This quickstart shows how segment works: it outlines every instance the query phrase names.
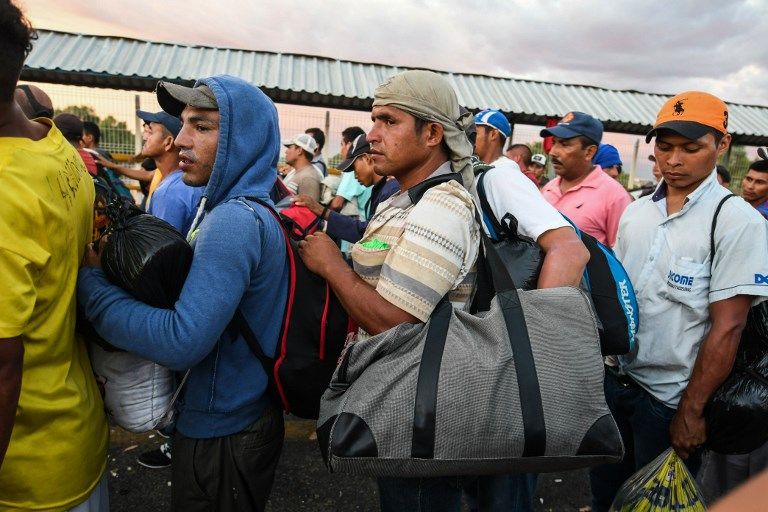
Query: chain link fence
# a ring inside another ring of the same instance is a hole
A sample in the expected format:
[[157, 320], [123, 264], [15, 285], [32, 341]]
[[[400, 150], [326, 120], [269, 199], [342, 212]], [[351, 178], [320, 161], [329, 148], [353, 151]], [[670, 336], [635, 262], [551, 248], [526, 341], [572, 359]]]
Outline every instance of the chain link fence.
[[[85, 120], [96, 122], [101, 130], [100, 146], [111, 152], [117, 159], [127, 161], [141, 151], [141, 123], [135, 115], [135, 110], [159, 111], [159, 106], [153, 93], [41, 83], [36, 83], [51, 96], [56, 112], [67, 111], [78, 115]], [[314, 127], [322, 129], [326, 135], [326, 142], [322, 152], [329, 165], [337, 164], [342, 130], [350, 126], [358, 126], [367, 131], [371, 128], [370, 113], [366, 112], [282, 104], [277, 104], [281, 137], [287, 139], [308, 129]], [[653, 150], [653, 144], [646, 144], [643, 137], [617, 133], [604, 133], [603, 142], [614, 145], [618, 150], [623, 163], [623, 172], [619, 179], [625, 187], [631, 189], [653, 180], [651, 173], [652, 163], [647, 159]], [[735, 146], [720, 161], [730, 172], [732, 177], [730, 187], [736, 193], [740, 192], [740, 185], [749, 165], [756, 157], [756, 147]], [[515, 124], [510, 144], [523, 143], [529, 145], [534, 152], [541, 152], [540, 126]], [[635, 179], [630, 184], [630, 175]]]

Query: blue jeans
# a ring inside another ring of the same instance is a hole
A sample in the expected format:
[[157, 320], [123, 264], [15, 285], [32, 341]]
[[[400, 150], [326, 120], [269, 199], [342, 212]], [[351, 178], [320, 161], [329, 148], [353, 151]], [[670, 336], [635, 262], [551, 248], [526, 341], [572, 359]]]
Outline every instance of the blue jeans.
[[[622, 462], [595, 467], [590, 470], [590, 483], [592, 495], [592, 512], [607, 512], [621, 485], [634, 473], [646, 465], [671, 446], [669, 427], [676, 410], [666, 406], [634, 382], [620, 380], [610, 371], [606, 371], [604, 386], [607, 403], [619, 429], [625, 448], [625, 454]], [[690, 472], [695, 476], [701, 463], [701, 449], [689, 457], [685, 463]]]
[[466, 482], [464, 477], [409, 478], [380, 477], [378, 483], [381, 512], [461, 512], [462, 506], [462, 489]]
[[471, 512], [533, 512], [533, 501], [537, 485], [538, 475], [533, 473], [526, 473], [522, 474], [511, 474], [487, 476], [481, 476], [471, 485], [466, 487], [465, 491], [469, 502]]
[[378, 478], [381, 512], [458, 512], [462, 510], [462, 491], [466, 492], [471, 511], [492, 512], [533, 512], [533, 498], [536, 488], [537, 474], [511, 474], [475, 477], [404, 478]]

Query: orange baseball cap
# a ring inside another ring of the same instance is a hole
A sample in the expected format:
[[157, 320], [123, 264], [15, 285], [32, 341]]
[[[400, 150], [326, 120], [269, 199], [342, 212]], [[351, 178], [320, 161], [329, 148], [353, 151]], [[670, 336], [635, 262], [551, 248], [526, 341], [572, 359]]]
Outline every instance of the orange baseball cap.
[[689, 91], [678, 94], [664, 103], [658, 114], [653, 127], [646, 135], [646, 142], [649, 142], [659, 129], [668, 129], [678, 133], [689, 139], [695, 140], [705, 135], [711, 128], [723, 134], [727, 134], [728, 118], [728, 107], [723, 101], [715, 96], [705, 92], [695, 91]]

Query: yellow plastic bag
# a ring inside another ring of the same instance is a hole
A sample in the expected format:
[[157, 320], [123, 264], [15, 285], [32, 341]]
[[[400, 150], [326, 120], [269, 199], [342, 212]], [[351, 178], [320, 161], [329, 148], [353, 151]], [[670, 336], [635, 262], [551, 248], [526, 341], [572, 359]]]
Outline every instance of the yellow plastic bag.
[[706, 510], [704, 499], [694, 479], [677, 454], [670, 448], [629, 478], [619, 490], [609, 512], [697, 512]]

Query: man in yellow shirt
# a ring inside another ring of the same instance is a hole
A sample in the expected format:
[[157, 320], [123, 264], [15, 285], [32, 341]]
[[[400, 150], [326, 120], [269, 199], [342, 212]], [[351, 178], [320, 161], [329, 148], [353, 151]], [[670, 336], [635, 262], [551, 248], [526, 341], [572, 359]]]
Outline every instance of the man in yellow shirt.
[[109, 430], [84, 343], [75, 337], [76, 279], [85, 244], [89, 242], [93, 217], [94, 185], [76, 151], [49, 120], [29, 121], [14, 100], [14, 91], [24, 59], [31, 48], [32, 29], [20, 10], [8, 0], [0, 0], [0, 275], [3, 281], [0, 302], [0, 510], [108, 511], [108, 496], [105, 473]]

